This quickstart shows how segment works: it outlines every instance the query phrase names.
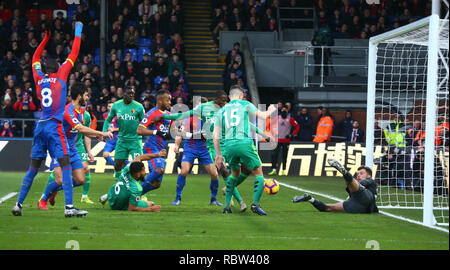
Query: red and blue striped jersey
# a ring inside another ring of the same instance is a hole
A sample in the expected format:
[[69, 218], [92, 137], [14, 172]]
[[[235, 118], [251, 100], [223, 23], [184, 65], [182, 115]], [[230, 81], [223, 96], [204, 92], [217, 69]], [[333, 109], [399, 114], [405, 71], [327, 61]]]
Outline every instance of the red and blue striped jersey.
[[40, 120], [52, 118], [62, 122], [64, 116], [67, 93], [67, 78], [77, 58], [79, 51], [81, 41], [81, 37], [75, 37], [71, 52], [66, 60], [58, 69], [57, 73], [45, 74], [42, 72], [40, 60], [42, 53], [50, 37], [50, 35], [46, 32], [44, 39], [39, 45], [33, 55], [32, 62], [32, 70], [37, 92], [37, 96], [41, 101], [41, 108], [42, 112]]
[[[188, 132], [193, 133], [197, 131], [201, 131], [203, 127], [203, 123], [200, 118], [195, 117], [191, 117], [184, 120], [182, 129], [184, 132]], [[192, 137], [193, 138], [187, 139], [185, 140], [184, 147], [184, 151], [202, 151], [207, 150], [206, 146], [206, 142], [200, 138], [196, 138]]]
[[83, 114], [82, 109], [78, 110], [74, 107], [72, 103], [68, 103], [65, 107], [63, 126], [64, 132], [66, 136], [69, 146], [71, 152], [73, 148], [76, 152], [76, 140], [78, 133], [76, 129], [78, 126], [82, 124]]
[[[164, 132], [170, 132], [170, 126], [173, 122], [170, 120], [164, 119], [152, 125], [152, 120], [159, 116], [164, 115], [169, 115], [170, 113], [166, 111], [161, 111], [156, 106], [146, 113], [143, 119], [140, 124], [142, 126], [150, 130], [158, 130]], [[158, 152], [166, 147], [166, 143], [161, 137], [156, 135], [149, 136], [149, 139], [145, 142], [144, 147], [149, 148], [153, 152]]]

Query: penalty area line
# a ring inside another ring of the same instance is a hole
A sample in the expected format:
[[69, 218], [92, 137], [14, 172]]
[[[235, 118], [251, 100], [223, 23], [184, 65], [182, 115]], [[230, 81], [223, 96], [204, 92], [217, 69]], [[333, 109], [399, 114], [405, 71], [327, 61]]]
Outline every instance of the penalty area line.
[[[419, 221], [407, 218], [402, 216], [396, 215], [383, 211], [379, 211], [379, 213], [396, 219], [419, 225], [429, 228], [449, 233], [449, 230], [442, 228], [438, 226], [428, 226]], [[317, 192], [309, 190], [283, 183], [278, 181], [281, 186], [284, 186], [291, 189], [308, 193], [326, 198], [332, 200], [340, 202], [345, 201], [341, 199], [330, 195]]]
[[1, 198], [0, 199], [0, 204], [13, 197], [19, 193], [17, 192], [12, 192], [10, 193], [5, 196]]

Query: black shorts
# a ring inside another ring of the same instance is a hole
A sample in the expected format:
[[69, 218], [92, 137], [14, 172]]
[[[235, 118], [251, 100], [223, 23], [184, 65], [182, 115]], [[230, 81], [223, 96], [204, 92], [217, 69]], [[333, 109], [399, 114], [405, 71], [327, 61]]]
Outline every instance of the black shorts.
[[359, 186], [359, 190], [356, 192], [351, 193], [350, 199], [344, 201], [343, 204], [344, 211], [347, 213], [371, 213], [371, 207], [375, 202], [375, 197], [371, 191], [367, 190], [364, 186], [360, 185]]

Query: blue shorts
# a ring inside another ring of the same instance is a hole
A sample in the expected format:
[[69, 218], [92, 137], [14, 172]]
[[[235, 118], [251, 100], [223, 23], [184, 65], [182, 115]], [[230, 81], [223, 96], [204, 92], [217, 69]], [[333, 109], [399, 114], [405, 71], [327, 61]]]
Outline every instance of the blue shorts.
[[32, 142], [31, 159], [43, 159], [47, 157], [47, 150], [53, 159], [60, 159], [66, 155], [70, 155], [70, 152], [68, 142], [63, 130], [63, 124], [55, 119], [49, 119], [49, 120], [38, 122], [34, 131], [33, 144]]
[[111, 140], [109, 139], [107, 140], [103, 150], [103, 152], [111, 152], [115, 150], [117, 141], [117, 138], [115, 138]]
[[212, 164], [211, 156], [206, 148], [201, 150], [196, 150], [186, 149], [185, 147], [183, 154], [182, 162], [188, 162], [193, 165], [195, 159], [198, 159], [198, 164], [207, 165]]
[[[70, 161], [72, 169], [73, 170], [75, 170], [83, 168], [83, 165], [80, 157], [77, 151], [76, 150], [70, 152]], [[55, 167], [60, 167], [60, 165], [57, 160], [58, 159], [52, 159], [50, 167], [50, 170], [54, 170]]]
[[[152, 159], [147, 161], [149, 166], [149, 172], [151, 172], [155, 169], [160, 168], [164, 168], [165, 170], [166, 162], [165, 158], [154, 158]], [[160, 152], [156, 150], [153, 151], [149, 148], [148, 147], [144, 147], [143, 150], [143, 154], [156, 153]]]

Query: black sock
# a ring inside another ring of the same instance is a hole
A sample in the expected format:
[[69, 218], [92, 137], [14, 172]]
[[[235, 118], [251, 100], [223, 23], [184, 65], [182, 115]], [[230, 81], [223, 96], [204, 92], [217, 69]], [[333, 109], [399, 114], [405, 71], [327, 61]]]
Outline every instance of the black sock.
[[319, 200], [315, 199], [313, 203], [312, 201], [312, 205], [321, 212], [326, 212], [328, 208], [328, 206], [326, 204]]

